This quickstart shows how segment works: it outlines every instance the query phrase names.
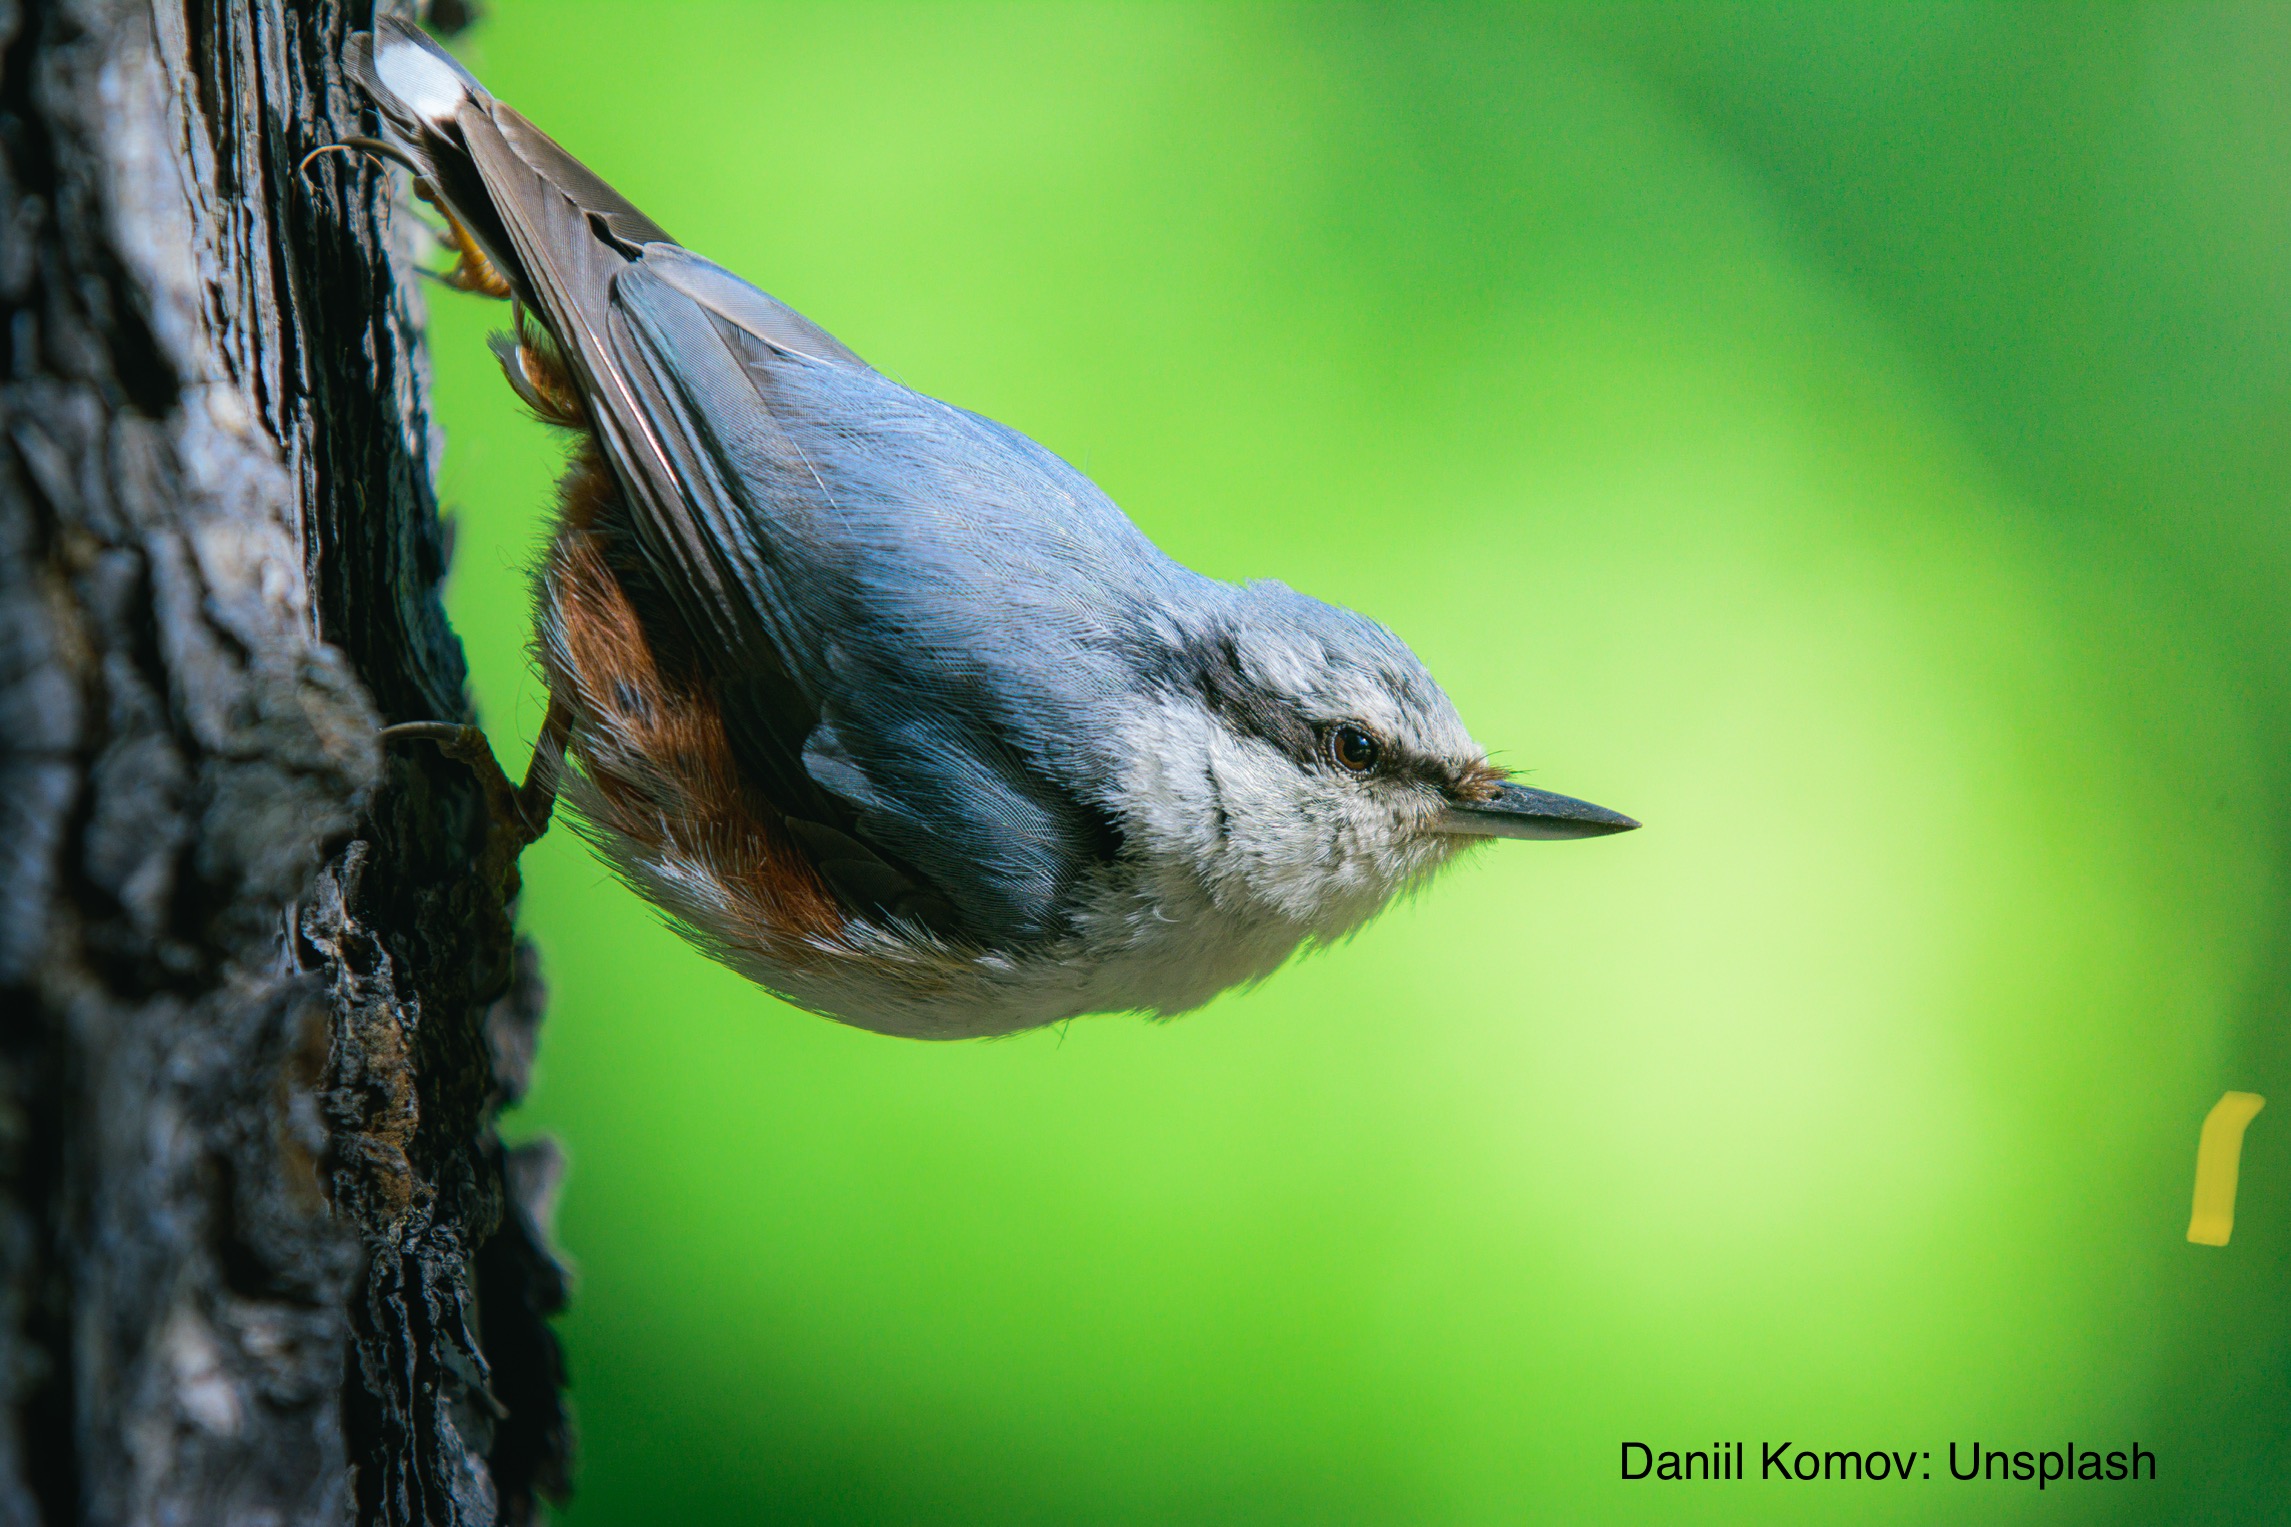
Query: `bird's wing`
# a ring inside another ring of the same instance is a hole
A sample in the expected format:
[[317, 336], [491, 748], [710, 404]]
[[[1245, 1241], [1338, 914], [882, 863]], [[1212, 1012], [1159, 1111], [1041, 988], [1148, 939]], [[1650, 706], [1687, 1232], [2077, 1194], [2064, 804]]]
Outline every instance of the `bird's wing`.
[[1112, 688], [1103, 643], [1075, 627], [1120, 616], [1075, 594], [1160, 556], [1080, 474], [1021, 436], [892, 384], [802, 315], [671, 242], [652, 221], [404, 22], [386, 21], [352, 46], [351, 67], [435, 187], [558, 341], [628, 501], [646, 578], [716, 687], [744, 778], [781, 813], [849, 904], [909, 914], [992, 945], [1048, 934], [1082, 868], [1112, 851], [1108, 821], [1074, 784], [1091, 776], [1074, 762], [1089, 699]]
[[[654, 244], [617, 275], [605, 328], [610, 368], [667, 464], [676, 499], [661, 518], [693, 523], [723, 592], [750, 625], [739, 660], [719, 670], [727, 725], [739, 756], [780, 759], [794, 749], [807, 778], [853, 810], [850, 837], [925, 878], [954, 908], [958, 923], [988, 942], [1022, 941], [1049, 933], [1078, 874], [1111, 850], [1105, 816], [1068, 784], [1051, 736], [1090, 695], [1092, 655], [1060, 608], [1041, 609], [1049, 578], [1070, 578], [1074, 569], [1042, 570], [1035, 505], [1006, 502], [1054, 459], [1007, 433], [904, 388], [779, 323], [778, 305], [686, 250]], [[1055, 654], [1065, 671], [1030, 673], [1026, 653]]]

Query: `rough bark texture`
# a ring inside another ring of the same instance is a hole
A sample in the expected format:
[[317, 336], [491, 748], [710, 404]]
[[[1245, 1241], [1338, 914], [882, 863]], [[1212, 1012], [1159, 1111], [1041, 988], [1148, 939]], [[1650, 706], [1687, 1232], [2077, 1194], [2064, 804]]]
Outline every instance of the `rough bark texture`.
[[297, 161], [366, 120], [338, 60], [364, 5], [253, 0], [0, 0], [0, 1523], [519, 1522], [562, 1485], [567, 1444], [549, 1316], [564, 1294], [538, 1225], [555, 1171], [546, 1152], [505, 1153], [492, 1118], [521, 1088], [540, 1012], [537, 973], [511, 932], [514, 865], [495, 851], [477, 781], [431, 748], [380, 749], [383, 721], [465, 718], [462, 659], [437, 597], [447, 551], [430, 490], [416, 299], [388, 242], [407, 232], [384, 167], [353, 153]]

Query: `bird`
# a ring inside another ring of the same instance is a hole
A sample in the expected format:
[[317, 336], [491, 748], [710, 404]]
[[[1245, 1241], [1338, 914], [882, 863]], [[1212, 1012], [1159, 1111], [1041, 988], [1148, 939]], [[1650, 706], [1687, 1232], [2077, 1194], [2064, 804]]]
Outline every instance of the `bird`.
[[387, 18], [350, 40], [346, 62], [377, 110], [385, 135], [342, 140], [405, 166], [456, 256], [446, 284], [511, 302], [512, 327], [491, 342], [509, 384], [537, 417], [568, 432], [569, 459], [535, 590], [535, 644], [550, 701], [530, 770], [514, 790], [473, 729], [415, 721], [389, 732], [448, 743], [498, 779], [519, 847], [545, 829], [559, 796], [599, 855], [700, 949], [790, 1003], [864, 1029], [925, 1040], [998, 1036], [1104, 1011], [1172, 1017], [1268, 976], [1298, 951], [1341, 941], [1470, 846], [1494, 839], [1579, 839], [1637, 828], [1627, 815], [1519, 783], [1487, 757], [1423, 662], [1383, 624], [1266, 579], [1230, 584], [1168, 557], [1090, 479], [1019, 431], [902, 386], [787, 305], [684, 246], [409, 23]]

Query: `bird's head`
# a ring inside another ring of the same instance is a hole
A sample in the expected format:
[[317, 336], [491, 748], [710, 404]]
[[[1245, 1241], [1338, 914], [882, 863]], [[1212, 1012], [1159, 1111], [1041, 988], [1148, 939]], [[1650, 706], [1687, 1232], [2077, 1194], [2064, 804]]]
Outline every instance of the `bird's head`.
[[1639, 824], [1605, 808], [1511, 783], [1474, 741], [1445, 693], [1406, 645], [1376, 621], [1261, 581], [1235, 591], [1232, 601], [1179, 640], [1126, 755], [1127, 838], [1166, 870], [1187, 869], [1227, 912], [1278, 917], [1323, 942], [1351, 932], [1466, 846], [1488, 838], [1573, 838], [1627, 831]]

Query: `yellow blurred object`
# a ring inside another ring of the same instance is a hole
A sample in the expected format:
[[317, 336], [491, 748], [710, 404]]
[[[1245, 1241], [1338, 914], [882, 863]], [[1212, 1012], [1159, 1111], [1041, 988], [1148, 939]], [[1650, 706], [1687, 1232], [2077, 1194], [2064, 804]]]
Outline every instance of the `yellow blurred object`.
[[2247, 1125], [2265, 1105], [2262, 1095], [2228, 1090], [2207, 1115], [2200, 1134], [2192, 1216], [2186, 1238], [2192, 1243], [2216, 1246], [2226, 1246], [2232, 1233], [2241, 1143]]

